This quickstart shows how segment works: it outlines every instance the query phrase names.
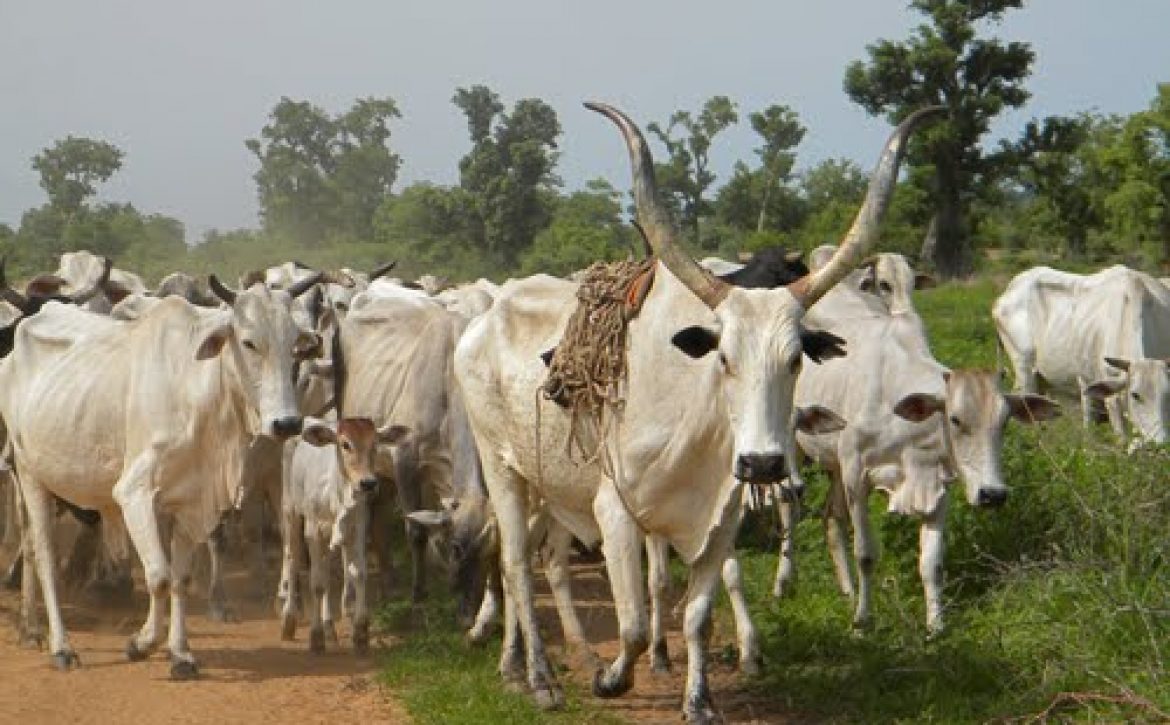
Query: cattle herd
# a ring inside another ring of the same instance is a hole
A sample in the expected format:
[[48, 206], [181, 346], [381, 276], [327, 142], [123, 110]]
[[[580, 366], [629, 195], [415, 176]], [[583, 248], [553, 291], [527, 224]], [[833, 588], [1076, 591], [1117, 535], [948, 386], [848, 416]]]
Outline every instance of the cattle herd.
[[[1049, 420], [1060, 408], [1038, 392], [1039, 381], [1080, 394], [1086, 422], [1103, 416], [1135, 445], [1166, 440], [1170, 393], [1170, 289], [1154, 278], [1119, 266], [1085, 277], [1037, 267], [1014, 278], [991, 312], [1019, 390], [1003, 393], [999, 372], [947, 368], [934, 358], [909, 293], [931, 282], [897, 254], [871, 254], [908, 137], [936, 108], [913, 113], [889, 137], [855, 222], [840, 245], [821, 247], [807, 259], [773, 249], [740, 266], [714, 259], [696, 263], [675, 244], [675, 230], [658, 198], [650, 154], [641, 132], [623, 113], [602, 104], [586, 104], [616, 124], [630, 156], [637, 220], [657, 260], [652, 284], [628, 329], [624, 399], [613, 424], [597, 430], [540, 394], [549, 357], [577, 304], [577, 282], [548, 276], [455, 285], [431, 278], [405, 284], [381, 269], [318, 271], [293, 262], [248, 275], [234, 287], [176, 272], [149, 291], [139, 277], [85, 251], [63, 255], [57, 272], [37, 276], [19, 293], [0, 275], [4, 322], [0, 391], [5, 495], [22, 534], [10, 577], [22, 586], [20, 629], [26, 639], [43, 640], [38, 592], [45, 608], [50, 657], [64, 671], [78, 664], [61, 615], [53, 522], [66, 510], [97, 530], [112, 562], [106, 575], [128, 578], [131, 551], [141, 563], [150, 600], [146, 621], [125, 647], [129, 660], [145, 659], [165, 640], [174, 679], [198, 676], [184, 627], [193, 556], [205, 541], [211, 553], [210, 608], [221, 617], [225, 609], [220, 560], [224, 516], [246, 500], [261, 500], [274, 512], [282, 539], [280, 636], [291, 640], [303, 613], [314, 653], [337, 639], [329, 565], [338, 551], [355, 652], [369, 648], [369, 587], [387, 597], [393, 527], [404, 526], [412, 564], [412, 599], [424, 597], [427, 541], [448, 560], [461, 622], [481, 641], [502, 614], [501, 676], [525, 687], [543, 708], [564, 702], [535, 617], [532, 560], [540, 550], [568, 645], [590, 650], [571, 598], [569, 558], [574, 540], [602, 548], [619, 624], [620, 653], [593, 676], [597, 696], [617, 697], [632, 687], [635, 661], [649, 648], [654, 670], [670, 668], [664, 629], [669, 550], [689, 568], [683, 618], [687, 671], [682, 713], [698, 723], [716, 718], [705, 668], [714, 590], [721, 580], [732, 598], [743, 670], [758, 668], [758, 648], [733, 547], [749, 487], [774, 488], [785, 530], [772, 594], [791, 594], [796, 572], [791, 536], [803, 487], [797, 462], [810, 458], [830, 474], [824, 529], [840, 588], [855, 602], [854, 625], [869, 620], [875, 554], [867, 496], [875, 487], [888, 494], [889, 510], [921, 520], [919, 567], [930, 631], [943, 628], [942, 573], [947, 483], [959, 478], [971, 506], [999, 506], [1009, 493], [999, 465], [1006, 423]], [[576, 461], [564, 443], [574, 425], [603, 452], [594, 463]], [[379, 579], [367, 587], [369, 552], [379, 561]], [[852, 572], [845, 523], [852, 529]]]

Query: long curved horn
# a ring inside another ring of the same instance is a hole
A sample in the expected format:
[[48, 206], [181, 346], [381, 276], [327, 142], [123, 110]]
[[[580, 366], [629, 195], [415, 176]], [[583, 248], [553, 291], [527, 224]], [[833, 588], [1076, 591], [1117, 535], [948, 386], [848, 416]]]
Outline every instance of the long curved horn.
[[395, 260], [374, 269], [374, 270], [369, 273], [369, 281], [373, 281], [392, 271], [399, 261]]
[[214, 273], [208, 275], [208, 284], [215, 295], [220, 299], [230, 305], [234, 305], [238, 294], [224, 285]]
[[295, 298], [301, 295], [320, 282], [325, 277], [325, 273], [321, 272], [316, 272], [315, 274], [300, 281], [289, 287], [287, 291], [291, 298]]
[[5, 268], [6, 268], [7, 257], [0, 258], [0, 297], [12, 305], [25, 314], [28, 313], [27, 309], [28, 303], [27, 299], [15, 290], [11, 288], [7, 281]]
[[833, 256], [823, 267], [788, 286], [806, 310], [852, 270], [875, 243], [879, 226], [891, 199], [896, 182], [899, 167], [910, 133], [925, 119], [943, 113], [946, 109], [942, 106], [930, 106], [916, 111], [903, 120], [891, 134], [871, 178], [865, 199], [849, 231]]
[[624, 114], [611, 106], [594, 102], [585, 102], [585, 107], [606, 116], [617, 125], [624, 138], [629, 152], [633, 179], [633, 188], [638, 221], [645, 233], [647, 240], [666, 268], [709, 307], [714, 310], [723, 300], [731, 288], [724, 282], [716, 278], [701, 267], [683, 250], [676, 245], [674, 229], [668, 211], [660, 202], [654, 174], [652, 157], [644, 137], [636, 125]]
[[70, 300], [77, 305], [81, 305], [86, 303], [105, 287], [109, 281], [110, 274], [112, 269], [112, 260], [107, 257], [102, 257], [103, 263], [103, 270], [97, 281], [89, 287], [70, 296]]

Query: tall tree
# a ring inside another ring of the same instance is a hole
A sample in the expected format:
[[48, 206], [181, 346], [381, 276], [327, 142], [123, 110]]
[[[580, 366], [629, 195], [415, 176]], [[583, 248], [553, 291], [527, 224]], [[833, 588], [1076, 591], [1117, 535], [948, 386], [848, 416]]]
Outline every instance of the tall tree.
[[894, 123], [921, 106], [943, 103], [950, 111], [949, 121], [934, 125], [915, 138], [909, 157], [911, 165], [932, 165], [935, 171], [932, 192], [935, 210], [923, 256], [932, 260], [940, 275], [951, 277], [969, 273], [973, 267], [971, 201], [983, 186], [993, 181], [1002, 168], [1002, 158], [984, 155], [977, 144], [993, 118], [1006, 108], [1019, 108], [1029, 96], [1022, 83], [1029, 74], [1034, 55], [1029, 44], [976, 37], [981, 24], [1000, 21], [1008, 10], [1022, 7], [1023, 0], [912, 0], [909, 7], [926, 16], [929, 22], [919, 25], [905, 43], [882, 40], [867, 47], [869, 62], [856, 61], [847, 68], [843, 85], [849, 97], [873, 115], [884, 114]]
[[556, 149], [561, 128], [555, 111], [541, 99], [523, 99], [515, 103], [511, 112], [507, 114], [497, 95], [485, 86], [457, 89], [451, 101], [466, 114], [472, 145], [471, 151], [460, 160], [460, 186], [472, 197], [477, 230], [475, 235], [479, 244], [503, 268], [512, 269], [523, 252], [530, 247], [537, 233], [548, 225], [551, 218], [556, 188], [560, 183], [554, 172], [558, 156]]
[[1148, 110], [1134, 114], [1126, 120], [1112, 147], [1107, 153], [1107, 162], [1114, 170], [1118, 183], [1105, 200], [1106, 211], [1112, 231], [1136, 244], [1145, 241], [1159, 241], [1162, 261], [1170, 260], [1170, 83], [1158, 84], [1156, 96]]
[[676, 111], [670, 118], [665, 128], [656, 123], [651, 123], [646, 127], [667, 149], [668, 161], [657, 166], [659, 185], [665, 193], [673, 197], [674, 205], [682, 213], [681, 226], [690, 229], [694, 240], [698, 242], [700, 238], [700, 218], [711, 210], [704, 196], [717, 177], [710, 170], [709, 153], [714, 137], [738, 121], [736, 106], [727, 96], [714, 96], [707, 101], [697, 115], [685, 110]]
[[401, 159], [389, 149], [390, 121], [401, 116], [392, 99], [358, 99], [348, 112], [333, 116], [312, 103], [283, 98], [275, 106], [259, 137], [245, 141], [246, 147], [259, 159], [260, 167], [254, 176], [266, 230], [305, 246], [335, 235], [366, 238], [371, 234], [373, 214], [388, 195], [397, 175]]
[[120, 149], [105, 141], [70, 136], [57, 142], [32, 158], [32, 168], [40, 174], [40, 185], [45, 190], [54, 209], [66, 215], [78, 212], [89, 197], [96, 193], [96, 184], [107, 181], [120, 168], [124, 154]]
[[796, 113], [787, 106], [777, 104], [753, 113], [749, 117], [752, 128], [761, 138], [762, 144], [755, 151], [761, 162], [760, 171], [763, 177], [763, 193], [756, 230], [761, 233], [766, 228], [769, 203], [779, 185], [790, 178], [796, 155], [791, 150], [800, 143], [806, 132]]

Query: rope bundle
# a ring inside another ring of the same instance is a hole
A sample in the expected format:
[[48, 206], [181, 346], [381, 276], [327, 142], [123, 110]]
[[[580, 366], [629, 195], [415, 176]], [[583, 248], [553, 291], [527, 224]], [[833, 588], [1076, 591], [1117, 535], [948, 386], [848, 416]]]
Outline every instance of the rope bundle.
[[[654, 268], [655, 260], [651, 258], [642, 261], [597, 262], [587, 269], [578, 291], [578, 305], [569, 320], [562, 338], [554, 351], [542, 391], [544, 396], [569, 410], [571, 423], [567, 446], [570, 456], [577, 450], [587, 464], [596, 461], [601, 454], [609, 421], [624, 403], [626, 378], [628, 370], [626, 352], [628, 322], [636, 313], [641, 299], [631, 299], [635, 282]], [[597, 436], [595, 445], [588, 447], [582, 437], [582, 421], [590, 423]]]

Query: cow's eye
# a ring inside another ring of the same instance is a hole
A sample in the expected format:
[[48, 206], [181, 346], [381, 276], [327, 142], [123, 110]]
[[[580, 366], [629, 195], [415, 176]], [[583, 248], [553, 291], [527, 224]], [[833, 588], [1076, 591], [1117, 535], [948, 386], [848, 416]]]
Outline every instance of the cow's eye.
[[884, 292], [888, 293], [892, 291], [892, 287], [889, 282], [885, 281], [881, 281], [879, 284], [879, 288]]
[[1140, 394], [1136, 391], [1134, 391], [1130, 394], [1135, 402], [1142, 402], [1142, 398]]
[[245, 348], [253, 352], [257, 352], [257, 347], [253, 341], [249, 339], [245, 339], [242, 343]]
[[957, 429], [961, 429], [962, 425], [960, 419], [956, 416], [951, 416], [949, 420], [952, 426]]
[[353, 448], [351, 443], [347, 440], [344, 440], [341, 445], [343, 451], [348, 452], [352, 452]]

